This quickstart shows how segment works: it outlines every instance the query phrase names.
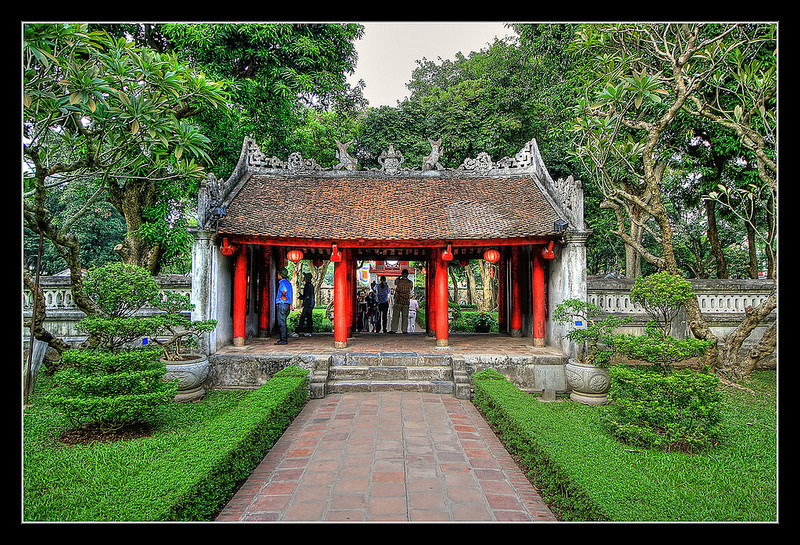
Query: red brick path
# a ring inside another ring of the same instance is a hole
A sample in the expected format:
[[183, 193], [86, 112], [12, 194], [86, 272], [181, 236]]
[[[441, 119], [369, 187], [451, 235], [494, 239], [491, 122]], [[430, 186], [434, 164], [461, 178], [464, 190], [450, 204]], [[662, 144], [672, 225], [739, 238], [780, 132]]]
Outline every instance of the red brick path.
[[555, 522], [555, 518], [471, 402], [446, 395], [398, 392], [330, 395], [323, 399], [311, 400], [220, 514], [216, 521], [536, 521]]

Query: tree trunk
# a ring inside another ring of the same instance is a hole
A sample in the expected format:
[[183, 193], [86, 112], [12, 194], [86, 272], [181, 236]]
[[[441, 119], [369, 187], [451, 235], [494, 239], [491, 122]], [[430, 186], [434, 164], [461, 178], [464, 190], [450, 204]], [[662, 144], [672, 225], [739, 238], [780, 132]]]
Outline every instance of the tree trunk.
[[459, 299], [458, 298], [459, 293], [458, 280], [455, 273], [454, 267], [448, 266], [449, 275], [453, 285], [453, 292], [452, 301], [457, 304]]
[[158, 275], [160, 268], [163, 251], [159, 244], [152, 246], [146, 243], [138, 233], [145, 222], [142, 214], [146, 208], [155, 204], [155, 189], [152, 183], [148, 181], [130, 181], [120, 188], [110, 184], [108, 201], [114, 206], [125, 219], [127, 232], [124, 242], [116, 246], [115, 250], [120, 256], [124, 263], [141, 267], [147, 270], [153, 275]]
[[[625, 278], [630, 279], [636, 279], [642, 274], [642, 256], [635, 247], [625, 244], [625, 258], [626, 262], [625, 271]], [[642, 227], [632, 222], [630, 230], [630, 237], [634, 240], [641, 242], [642, 238]]]
[[717, 372], [733, 380], [749, 375], [756, 361], [771, 354], [776, 346], [776, 326], [771, 326], [765, 334], [761, 341], [754, 349], [750, 356], [744, 358], [740, 356], [739, 352], [744, 342], [759, 322], [772, 312], [777, 307], [777, 289], [774, 287], [769, 297], [756, 307], [745, 307], [745, 319], [720, 342], [717, 366]]
[[466, 302], [471, 305], [476, 304], [477, 298], [477, 288], [474, 275], [474, 272], [472, 268], [472, 261], [465, 268], [465, 272], [467, 283], [467, 289], [469, 300]]
[[724, 279], [728, 278], [727, 263], [720, 243], [715, 211], [717, 202], [712, 199], [705, 199], [705, 210], [707, 218], [708, 230], [708, 235], [716, 265], [716, 275], [718, 279]]

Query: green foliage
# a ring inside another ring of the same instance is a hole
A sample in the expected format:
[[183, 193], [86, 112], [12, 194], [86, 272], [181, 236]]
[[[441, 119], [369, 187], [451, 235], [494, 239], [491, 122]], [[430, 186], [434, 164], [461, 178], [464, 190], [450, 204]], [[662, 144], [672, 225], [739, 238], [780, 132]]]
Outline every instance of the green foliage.
[[665, 375], [669, 372], [673, 364], [680, 361], [703, 356], [714, 343], [713, 341], [707, 341], [690, 337], [682, 339], [662, 335], [661, 331], [651, 326], [647, 328], [646, 335], [615, 335], [612, 340], [612, 344], [617, 352], [632, 358], [649, 362], [655, 364]]
[[256, 391], [211, 391], [206, 399], [192, 404], [173, 404], [166, 407], [149, 438], [100, 444], [65, 446], [52, 441], [61, 426], [60, 416], [38, 402], [25, 412], [25, 461], [24, 520], [29, 521], [130, 521], [211, 520], [262, 459], [305, 403], [308, 395], [308, 371], [294, 367], [286, 367]]
[[152, 275], [142, 268], [121, 263], [111, 263], [87, 271], [82, 284], [82, 290], [97, 307], [102, 315], [108, 318], [115, 318], [135, 315], [141, 308], [156, 301], [159, 293], [159, 287]]
[[672, 373], [666, 376], [652, 370], [633, 369], [622, 366], [615, 366], [610, 369], [612, 380], [608, 396], [609, 404], [602, 407], [604, 423], [613, 435], [628, 444], [642, 447], [695, 452], [715, 446], [720, 439], [722, 406], [718, 376], [708, 373], [699, 373], [690, 370]]
[[110, 431], [130, 425], [151, 421], [164, 404], [171, 402], [177, 391], [177, 382], [164, 383], [162, 378], [166, 371], [164, 364], [159, 362], [159, 351], [152, 349], [140, 348], [120, 352], [102, 349], [88, 350], [75, 349], [64, 352], [62, 356], [64, 369], [54, 374], [58, 385], [53, 393], [46, 398], [46, 402], [65, 414], [73, 427], [95, 425], [104, 430]]
[[629, 322], [630, 318], [620, 318], [610, 315], [600, 318], [602, 311], [593, 303], [572, 298], [565, 300], [557, 305], [553, 313], [553, 319], [560, 324], [570, 328], [565, 337], [579, 345], [578, 358], [580, 362], [596, 365], [604, 366], [608, 364], [614, 352], [614, 346], [611, 341], [614, 330], [624, 324]]
[[154, 305], [161, 312], [146, 319], [151, 328], [150, 334], [153, 341], [163, 350], [164, 356], [167, 360], [176, 361], [181, 359], [199, 346], [199, 337], [201, 333], [212, 332], [216, 327], [217, 321], [212, 319], [206, 320], [194, 320], [190, 319], [190, 313], [193, 308], [189, 296], [167, 291]]
[[460, 307], [456, 317], [450, 324], [450, 331], [457, 332], [483, 332], [498, 331], [498, 323], [497, 312], [465, 310]]
[[[548, 504], [565, 521], [729, 522], [738, 521], [776, 522], [777, 518], [777, 438], [775, 372], [754, 373], [748, 385], [755, 393], [732, 388], [721, 390], [724, 401], [720, 406], [719, 445], [715, 448], [695, 451], [690, 455], [683, 451], [631, 447], [610, 436], [604, 428], [600, 408], [569, 402], [543, 403], [492, 373], [475, 381], [475, 403], [499, 434], [508, 449], [526, 469], [526, 474]], [[711, 392], [711, 386], [703, 384], [699, 389]]]
[[638, 277], [630, 293], [632, 302], [641, 305], [650, 316], [656, 321], [664, 336], [668, 334], [670, 327], [670, 322], [680, 308], [690, 299], [696, 296], [692, 284], [687, 280], [679, 276], [671, 274], [665, 270], [651, 275]]
[[[312, 326], [313, 332], [333, 332], [333, 322], [325, 316], [325, 307], [319, 307], [312, 310]], [[298, 327], [300, 318], [302, 311], [297, 310], [290, 313], [287, 319], [287, 328], [291, 331], [296, 331]]]

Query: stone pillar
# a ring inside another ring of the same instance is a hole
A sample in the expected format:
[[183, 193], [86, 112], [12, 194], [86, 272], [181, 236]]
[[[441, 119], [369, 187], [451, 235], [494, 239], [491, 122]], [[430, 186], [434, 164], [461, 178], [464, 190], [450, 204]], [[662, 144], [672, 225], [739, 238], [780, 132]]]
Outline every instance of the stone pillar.
[[[194, 240], [192, 255], [192, 271], [191, 302], [194, 306], [190, 318], [195, 321], [202, 320], [217, 319], [216, 312], [216, 304], [217, 300], [215, 291], [216, 281], [216, 250], [213, 239], [215, 233], [211, 231], [193, 231]], [[216, 349], [216, 330], [203, 334], [200, 343], [200, 351], [207, 355], [213, 353]]]
[[[591, 230], [570, 230], [565, 233], [564, 238], [565, 243], [557, 254], [555, 259], [550, 261], [550, 274], [548, 302], [551, 314], [555, 306], [566, 299], [575, 298], [583, 301], [587, 301], [586, 264], [586, 242], [591, 234]], [[569, 353], [575, 349], [564, 336], [567, 332], [567, 328], [551, 321], [547, 333], [548, 341], [550, 345], [560, 346], [565, 353]]]

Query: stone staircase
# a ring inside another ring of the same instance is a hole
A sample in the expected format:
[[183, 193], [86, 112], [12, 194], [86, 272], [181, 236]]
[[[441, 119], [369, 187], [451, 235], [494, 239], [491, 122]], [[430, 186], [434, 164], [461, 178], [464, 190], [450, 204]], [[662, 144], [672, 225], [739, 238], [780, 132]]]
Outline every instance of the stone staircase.
[[380, 353], [351, 353], [331, 356], [326, 372], [317, 369], [317, 383], [324, 381], [325, 394], [356, 392], [402, 391], [435, 393], [469, 397], [469, 379], [465, 369], [454, 368], [454, 358], [448, 354], [420, 354], [412, 352], [384, 352]]

